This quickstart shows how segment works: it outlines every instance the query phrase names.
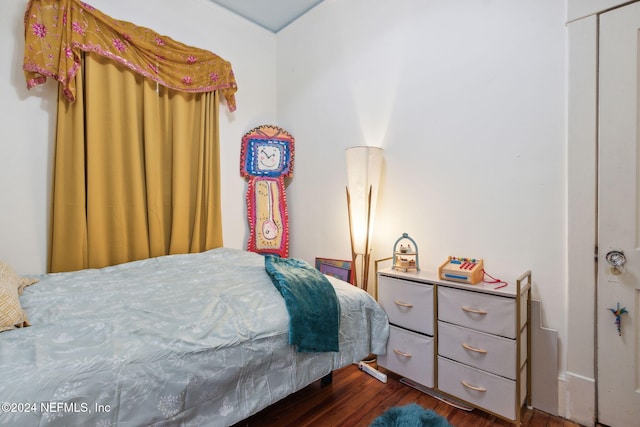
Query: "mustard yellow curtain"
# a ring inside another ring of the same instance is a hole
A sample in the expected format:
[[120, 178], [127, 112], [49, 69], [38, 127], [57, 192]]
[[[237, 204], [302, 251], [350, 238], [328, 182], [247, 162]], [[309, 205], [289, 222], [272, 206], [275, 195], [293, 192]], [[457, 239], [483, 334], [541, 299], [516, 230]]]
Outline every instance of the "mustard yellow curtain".
[[220, 199], [218, 121], [219, 95], [217, 91], [202, 93], [177, 92], [135, 73], [104, 57], [87, 53], [77, 70], [75, 102], [70, 102], [61, 85], [58, 103], [50, 249], [50, 271], [68, 271], [86, 268], [95, 268], [165, 254], [196, 252], [222, 246], [222, 233]]

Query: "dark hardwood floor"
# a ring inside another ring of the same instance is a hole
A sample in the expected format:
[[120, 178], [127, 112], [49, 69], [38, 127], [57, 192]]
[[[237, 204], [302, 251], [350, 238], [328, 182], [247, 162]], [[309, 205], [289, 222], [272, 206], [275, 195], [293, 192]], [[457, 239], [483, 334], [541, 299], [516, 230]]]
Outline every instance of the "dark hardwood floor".
[[[366, 427], [378, 416], [391, 407], [415, 403], [433, 410], [447, 419], [453, 427], [473, 427], [514, 426], [511, 423], [478, 410], [468, 411], [459, 409], [401, 383], [397, 375], [380, 368], [389, 377], [386, 385], [358, 369], [355, 364], [333, 372], [333, 382], [323, 387], [318, 381], [241, 422], [233, 427], [300, 426], [315, 426]], [[524, 408], [522, 418], [522, 426], [529, 427], [537, 426], [556, 427], [576, 427], [580, 424], [536, 410]]]

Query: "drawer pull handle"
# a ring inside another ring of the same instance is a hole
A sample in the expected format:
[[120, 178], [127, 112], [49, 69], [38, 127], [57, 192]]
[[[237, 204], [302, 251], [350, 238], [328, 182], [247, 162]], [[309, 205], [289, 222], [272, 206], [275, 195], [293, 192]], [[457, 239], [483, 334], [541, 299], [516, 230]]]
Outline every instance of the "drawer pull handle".
[[414, 307], [413, 306], [413, 304], [401, 302], [402, 301], [395, 300], [397, 301], [394, 301], [396, 305], [403, 307], [410, 308]]
[[466, 306], [463, 306], [461, 307], [463, 311], [469, 312], [471, 313], [485, 315], [489, 313], [487, 311], [474, 309]]
[[462, 347], [470, 351], [483, 354], [487, 354], [487, 350], [476, 348], [469, 345], [465, 343], [461, 343]]
[[399, 355], [403, 357], [410, 358], [412, 357], [412, 355], [408, 353], [403, 352], [397, 349], [394, 349], [394, 352]]
[[475, 391], [484, 392], [488, 391], [487, 390], [486, 388], [473, 386], [464, 381], [461, 381], [462, 384], [466, 387]]

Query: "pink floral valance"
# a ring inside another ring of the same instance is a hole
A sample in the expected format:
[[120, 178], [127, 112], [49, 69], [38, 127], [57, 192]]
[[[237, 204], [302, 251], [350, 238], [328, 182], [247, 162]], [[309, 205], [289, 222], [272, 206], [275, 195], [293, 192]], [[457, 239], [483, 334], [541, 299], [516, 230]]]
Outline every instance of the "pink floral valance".
[[23, 67], [28, 89], [45, 82], [47, 77], [57, 80], [64, 88], [64, 94], [72, 102], [75, 98], [75, 76], [80, 65], [80, 51], [93, 52], [116, 61], [144, 76], [172, 89], [188, 92], [206, 92], [219, 90], [226, 100], [230, 112], [235, 110], [235, 94], [237, 87], [230, 62], [208, 51], [188, 46], [148, 29], [128, 22], [115, 20], [89, 5], [77, 0], [30, 0], [25, 15], [25, 50]]

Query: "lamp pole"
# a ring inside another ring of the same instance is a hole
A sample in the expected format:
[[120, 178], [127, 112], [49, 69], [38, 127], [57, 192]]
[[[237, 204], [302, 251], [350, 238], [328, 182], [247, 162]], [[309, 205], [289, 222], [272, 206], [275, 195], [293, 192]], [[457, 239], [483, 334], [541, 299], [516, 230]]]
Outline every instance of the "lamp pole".
[[362, 255], [362, 270], [360, 276], [362, 279], [362, 283], [361, 288], [367, 292], [368, 286], [368, 275], [370, 267], [370, 259], [371, 251], [369, 233], [371, 222], [371, 206], [372, 186], [369, 186], [367, 201], [367, 218], [365, 238], [364, 253], [358, 254], [355, 249], [355, 245], [353, 229], [353, 224], [351, 212], [351, 200], [348, 186], [346, 189], [349, 218], [350, 237], [352, 257], [352, 264], [355, 272], [353, 282], [354, 286], [358, 286], [357, 273], [357, 259], [358, 255]]
[[[357, 286], [361, 278], [360, 287], [367, 292], [370, 265], [371, 245], [371, 239], [373, 232], [375, 208], [382, 164], [382, 149], [378, 147], [359, 146], [346, 149], [348, 182], [346, 190], [349, 221], [350, 237], [354, 275], [353, 285]], [[361, 267], [359, 270], [357, 260], [361, 255]]]

